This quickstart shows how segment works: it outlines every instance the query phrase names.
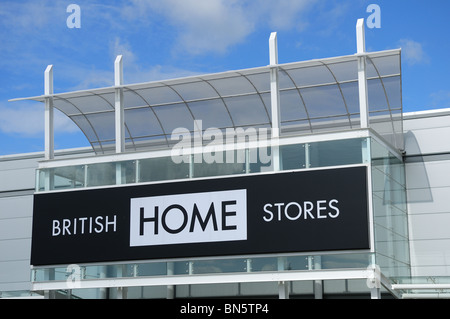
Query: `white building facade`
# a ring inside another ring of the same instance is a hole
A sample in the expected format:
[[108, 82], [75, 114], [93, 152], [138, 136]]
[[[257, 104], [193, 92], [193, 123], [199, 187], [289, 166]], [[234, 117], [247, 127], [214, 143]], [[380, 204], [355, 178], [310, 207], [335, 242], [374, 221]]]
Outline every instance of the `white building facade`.
[[[450, 233], [445, 225], [450, 212], [445, 200], [450, 189], [445, 172], [450, 169], [449, 145], [443, 138], [450, 128], [450, 110], [403, 113], [401, 90], [401, 50], [393, 50], [369, 53], [365, 52], [363, 22], [358, 20], [356, 55], [278, 65], [275, 32], [269, 38], [270, 64], [264, 67], [155, 82], [124, 85], [122, 79], [122, 57], [115, 59], [115, 87], [57, 94], [53, 92], [53, 69], [50, 65], [45, 72], [46, 91], [43, 96], [28, 98], [45, 104], [46, 132], [46, 152], [0, 157], [0, 290], [4, 298], [18, 296], [42, 298], [190, 298], [203, 297], [348, 298], [405, 298], [446, 297], [449, 288], [447, 252]], [[91, 148], [55, 152], [53, 148], [53, 108], [58, 108], [78, 125], [91, 143]]]

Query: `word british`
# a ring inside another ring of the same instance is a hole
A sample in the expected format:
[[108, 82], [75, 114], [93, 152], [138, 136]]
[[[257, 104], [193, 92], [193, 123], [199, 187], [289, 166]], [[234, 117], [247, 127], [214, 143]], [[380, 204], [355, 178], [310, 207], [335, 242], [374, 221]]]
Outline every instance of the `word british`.
[[117, 219], [115, 214], [113, 217], [106, 216], [88, 217], [83, 217], [70, 219], [54, 220], [52, 222], [52, 237], [58, 236], [79, 235], [107, 232], [111, 231], [116, 233], [117, 227]]

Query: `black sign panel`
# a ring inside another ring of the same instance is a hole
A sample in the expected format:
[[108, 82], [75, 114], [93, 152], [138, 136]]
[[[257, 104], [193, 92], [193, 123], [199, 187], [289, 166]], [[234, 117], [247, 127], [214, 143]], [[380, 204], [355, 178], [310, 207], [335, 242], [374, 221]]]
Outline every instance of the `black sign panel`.
[[35, 194], [34, 205], [31, 264], [35, 266], [80, 263], [213, 256], [306, 252], [370, 249], [368, 211], [367, 166], [346, 168], [274, 173], [268, 174], [141, 185], [97, 189]]

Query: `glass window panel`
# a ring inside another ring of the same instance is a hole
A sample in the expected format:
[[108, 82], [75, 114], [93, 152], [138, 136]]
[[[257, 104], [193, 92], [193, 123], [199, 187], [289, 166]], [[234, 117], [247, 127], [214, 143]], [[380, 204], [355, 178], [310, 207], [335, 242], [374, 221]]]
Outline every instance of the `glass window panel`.
[[109, 103], [99, 96], [93, 95], [89, 96], [77, 97], [66, 99], [71, 103], [72, 103], [82, 112], [88, 112], [105, 111], [113, 109], [113, 106]]
[[261, 97], [264, 104], [264, 106], [266, 110], [266, 114], [270, 115], [269, 116], [270, 122], [271, 120], [271, 115], [272, 117], [271, 110], [271, 97], [270, 93], [263, 93], [265, 94], [260, 94], [260, 98]]
[[286, 259], [286, 266], [287, 264], [286, 270], [308, 270], [308, 257], [303, 255], [301, 256], [289, 256], [285, 257]]
[[103, 93], [100, 95], [102, 99], [106, 101], [112, 107], [114, 107], [115, 103], [115, 93], [113, 92], [111, 93]]
[[328, 66], [333, 73], [336, 78], [338, 82], [345, 81], [357, 80], [358, 79], [357, 68], [357, 61], [355, 60], [356, 61], [351, 61], [329, 64], [328, 65]]
[[85, 116], [81, 115], [75, 115], [77, 116], [72, 116], [70, 117], [84, 133], [90, 142], [93, 142], [98, 141], [98, 138], [92, 127], [92, 126], [86, 118]]
[[282, 122], [282, 132], [283, 134], [296, 133], [312, 133], [312, 129], [309, 121], [307, 120], [303, 120], [305, 121]]
[[353, 128], [357, 128], [360, 127], [361, 123], [360, 125], [360, 117], [359, 113], [356, 115], [352, 115], [350, 119], [351, 121], [351, 123]]
[[369, 78], [377, 77], [378, 78], [379, 76], [372, 61], [372, 59], [366, 59], [366, 77]]
[[95, 142], [91, 143], [91, 144], [94, 150], [97, 154], [101, 154], [104, 153], [102, 147], [102, 145], [98, 142]]
[[136, 92], [140, 94], [144, 99], [152, 105], [163, 104], [171, 103], [182, 102], [182, 100], [178, 94], [173, 90], [169, 87], [165, 86], [158, 87], [145, 89], [136, 90]]
[[374, 58], [366, 59], [371, 61], [379, 72], [380, 76], [382, 76], [394, 74], [400, 74], [400, 55], [398, 54], [394, 54], [396, 55], [392, 55]]
[[115, 112], [107, 112], [103, 113], [99, 113], [89, 114], [85, 116], [95, 129], [97, 135], [100, 141], [111, 140], [115, 140]]
[[115, 153], [115, 140], [110, 140], [106, 141], [100, 141], [103, 152], [104, 153]]
[[379, 134], [388, 142], [392, 145], [394, 145], [395, 141], [395, 137], [391, 120], [391, 114], [388, 112], [378, 112], [376, 113], [371, 113], [370, 116], [370, 124], [371, 128], [377, 132]]
[[349, 139], [347, 140], [339, 140], [322, 142], [310, 143], [309, 149], [310, 159], [310, 166], [314, 167], [335, 166], [339, 165], [356, 164], [362, 163], [362, 139]]
[[116, 185], [116, 163], [102, 163], [100, 164], [93, 164], [87, 165], [87, 186], [92, 187], [97, 186], [112, 185]]
[[368, 85], [368, 93], [369, 111], [387, 110], [388, 108], [385, 92], [381, 83], [380, 79], [373, 79], [367, 81]]
[[274, 271], [278, 270], [278, 259], [275, 257], [261, 257], [259, 258], [252, 258], [251, 261], [252, 272], [267, 271]]
[[186, 105], [184, 103], [180, 104], [167, 105], [153, 108], [157, 116], [160, 120], [164, 128], [165, 134], [172, 134], [173, 130], [177, 128], [185, 128], [191, 131], [194, 129], [193, 124], [194, 120]]
[[[189, 106], [197, 121], [198, 120], [202, 120], [202, 125], [204, 130], [208, 128], [217, 128], [232, 127], [232, 124], [230, 116], [222, 100], [220, 99], [214, 99], [212, 100], [203, 101], [195, 102], [190, 102]], [[189, 126], [193, 128], [193, 123]]]
[[246, 78], [240, 76], [238, 77], [232, 77], [214, 80], [207, 81], [214, 86], [221, 96], [233, 95], [240, 94], [250, 93], [255, 93], [255, 89]]
[[398, 76], [399, 77], [394, 77], [384, 78], [382, 79], [389, 101], [389, 105], [391, 109], [401, 109], [402, 107], [401, 86], [400, 77]]
[[344, 96], [347, 107], [350, 114], [358, 114], [360, 113], [359, 104], [359, 96], [358, 83], [356, 82], [350, 82], [348, 83], [344, 83], [340, 84], [341, 89]]
[[124, 114], [127, 127], [131, 134], [133, 138], [144, 136], [159, 135], [163, 134], [162, 128], [151, 109], [148, 107], [144, 107], [146, 108], [142, 108], [125, 110]]
[[126, 161], [122, 162], [116, 163], [116, 173], [118, 171], [117, 166], [120, 166], [120, 170], [121, 178], [120, 177], [121, 184], [137, 183], [136, 182], [136, 161]]
[[297, 89], [292, 90], [284, 91], [280, 91], [280, 105], [281, 121], [287, 121], [303, 119], [307, 119], [307, 115], [302, 101], [299, 93]]
[[257, 149], [249, 149], [249, 169], [248, 173], [253, 173], [266, 172], [273, 171], [272, 158], [272, 153], [270, 147], [261, 147]]
[[226, 259], [222, 260], [198, 260], [193, 263], [193, 270], [195, 274], [219, 273], [240, 272], [245, 272], [246, 263], [244, 259]]
[[56, 190], [61, 189], [67, 189], [85, 187], [84, 175], [85, 177], [84, 166], [82, 165], [78, 166], [61, 167], [50, 169], [51, 173], [50, 174], [53, 178], [52, 189]]
[[[137, 150], [149, 148], [152, 146], [156, 147], [167, 146], [168, 146], [168, 142], [165, 135], [155, 135], [157, 136], [152, 136], [140, 138], [137, 138], [133, 139], [133, 144], [131, 149]], [[170, 140], [171, 135], [167, 136], [168, 137], [170, 143]]]
[[340, 91], [337, 85], [329, 85], [325, 86], [303, 89], [299, 90], [302, 94], [308, 113], [311, 118], [322, 117], [327, 117], [337, 115], [342, 115], [347, 114]]
[[[286, 89], [292, 89], [296, 87], [295, 83], [292, 80], [289, 76], [286, 70], [282, 69], [279, 69], [278, 76], [279, 87], [281, 90]], [[270, 81], [269, 84], [270, 86]]]
[[148, 105], [146, 101], [144, 101], [144, 99], [133, 91], [129, 90], [124, 90], [123, 97], [124, 105], [124, 109], [130, 108], [131, 107], [135, 107], [144, 106]]
[[201, 163], [194, 163], [194, 171], [193, 173], [194, 177], [220, 176], [224, 175], [245, 174], [245, 151], [237, 151], [242, 152], [244, 163], [239, 163], [236, 159], [236, 163], [227, 163], [225, 153], [222, 154], [223, 159], [223, 163], [218, 163], [214, 162], [210, 164], [205, 162]]
[[328, 118], [311, 119], [311, 124], [313, 133], [317, 133], [326, 132], [336, 131], [350, 129], [350, 120], [348, 116], [344, 115], [342, 116], [336, 116]]
[[289, 75], [290, 75], [297, 86], [298, 87], [314, 85], [329, 83], [333, 83], [336, 82], [334, 78], [328, 69], [323, 65], [318, 65], [320, 66], [305, 67], [293, 69], [288, 70]]
[[225, 102], [231, 114], [235, 125], [237, 126], [241, 126], [257, 124], [265, 124], [270, 122], [263, 104], [258, 94], [253, 94], [255, 95], [242, 96], [230, 98], [226, 98]]
[[146, 263], [142, 264], [137, 264], [137, 272], [139, 276], [162, 276], [167, 275], [167, 265], [164, 263]]
[[201, 81], [195, 82], [171, 86], [182, 96], [185, 101], [197, 99], [203, 99], [207, 98], [218, 97], [218, 94], [214, 90], [208, 83]]
[[268, 72], [264, 72], [266, 73], [262, 73], [249, 75], [246, 77], [249, 79], [259, 92], [269, 91], [270, 89], [270, 73]]
[[55, 97], [54, 100], [54, 104], [55, 108], [59, 109], [59, 110], [67, 115], [78, 114], [80, 114], [80, 110], [79, 110], [72, 104], [65, 100]]
[[189, 163], [182, 162], [178, 164], [173, 161], [171, 157], [164, 157], [160, 158], [155, 158], [139, 160], [139, 182], [146, 182], [166, 180], [171, 180], [187, 178], [189, 177]]
[[370, 254], [340, 254], [338, 255], [325, 255], [321, 256], [321, 268], [324, 269], [350, 268], [366, 268], [369, 264], [370, 258], [369, 260]]
[[282, 158], [282, 169], [284, 170], [297, 169], [301, 169], [306, 167], [305, 152], [305, 144], [296, 144], [294, 145], [284, 145], [280, 147]]

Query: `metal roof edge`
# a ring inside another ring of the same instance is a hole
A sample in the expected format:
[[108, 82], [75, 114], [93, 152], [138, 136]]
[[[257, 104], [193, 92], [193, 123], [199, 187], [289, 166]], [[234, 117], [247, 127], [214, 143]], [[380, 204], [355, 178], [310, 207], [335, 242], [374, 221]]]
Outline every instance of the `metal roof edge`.
[[[241, 73], [264, 71], [269, 70], [274, 67], [291, 67], [295, 65], [301, 65], [306, 66], [310, 64], [315, 64], [321, 62], [330, 63], [336, 63], [350, 61], [356, 58], [362, 54], [352, 54], [354, 55], [349, 55], [334, 57], [314, 59], [303, 61], [292, 62], [274, 65], [270, 65], [238, 70], [231, 70], [222, 72], [201, 74], [184, 77], [146, 82], [137, 83], [106, 87], [81, 90], [68, 92], [57, 93], [50, 95], [44, 95], [11, 99], [7, 102], [12, 102], [28, 100], [32, 100], [40, 102], [44, 102], [46, 98], [52, 97], [55, 98], [64, 98], [95, 94], [108, 93], [114, 93], [115, 89], [121, 88], [132, 89], [143, 88], [150, 85], [155, 86], [173, 85], [187, 82], [198, 79], [200, 81], [211, 78], [220, 80], [221, 76], [230, 75], [234, 73], [238, 75]], [[393, 50], [388, 50], [364, 53], [363, 55], [372, 58], [383, 56], [398, 54], [401, 52], [401, 49], [391, 49]]]

